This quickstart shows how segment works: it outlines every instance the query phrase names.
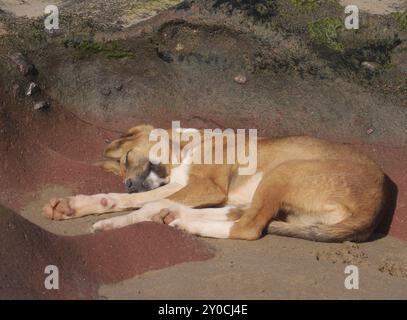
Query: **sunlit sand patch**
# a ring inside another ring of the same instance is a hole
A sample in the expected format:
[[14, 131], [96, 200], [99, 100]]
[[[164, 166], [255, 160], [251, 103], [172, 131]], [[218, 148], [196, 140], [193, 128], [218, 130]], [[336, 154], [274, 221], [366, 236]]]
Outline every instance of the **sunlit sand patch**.
[[354, 5], [358, 6], [361, 11], [367, 12], [373, 14], [388, 14], [406, 9], [407, 7], [407, 0], [339, 0], [344, 5]]
[[17, 16], [21, 17], [25, 16], [29, 18], [35, 18], [44, 15], [44, 10], [47, 5], [55, 4], [56, 5], [62, 2], [59, 0], [32, 0], [28, 1], [20, 0], [0, 0], [0, 8], [4, 10], [12, 13]]
[[151, 0], [146, 2], [142, 1], [137, 1], [131, 4], [126, 8], [124, 16], [122, 18], [124, 22], [124, 27], [128, 27], [135, 24], [153, 17], [161, 11], [165, 10], [180, 3], [180, 0]]

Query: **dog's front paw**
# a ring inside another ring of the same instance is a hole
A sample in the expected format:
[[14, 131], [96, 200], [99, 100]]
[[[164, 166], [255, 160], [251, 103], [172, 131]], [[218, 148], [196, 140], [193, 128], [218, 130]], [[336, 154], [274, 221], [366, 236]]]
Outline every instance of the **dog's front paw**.
[[71, 205], [70, 198], [53, 198], [44, 206], [42, 210], [45, 217], [52, 220], [62, 220], [69, 219], [75, 217], [75, 211], [72, 207]]

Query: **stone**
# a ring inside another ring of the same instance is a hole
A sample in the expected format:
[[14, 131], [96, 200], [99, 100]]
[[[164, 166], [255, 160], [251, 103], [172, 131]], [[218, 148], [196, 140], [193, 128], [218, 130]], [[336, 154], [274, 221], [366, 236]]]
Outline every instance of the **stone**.
[[365, 61], [361, 63], [361, 66], [365, 69], [371, 72], [375, 72], [377, 70], [378, 66], [378, 64], [374, 62], [371, 62]]
[[45, 101], [40, 101], [36, 103], [35, 102], [34, 109], [35, 110], [39, 110], [44, 109], [49, 107], [49, 104]]
[[12, 60], [12, 61], [18, 68], [18, 69], [22, 75], [27, 76], [33, 76], [37, 73], [35, 66], [27, 61], [25, 57], [19, 52], [8, 57]]
[[234, 81], [240, 84], [245, 84], [247, 81], [247, 79], [245, 75], [240, 74], [236, 76], [235, 75]]
[[26, 96], [32, 96], [34, 94], [39, 91], [39, 89], [36, 83], [35, 82], [31, 82], [29, 85], [29, 86], [26, 92]]

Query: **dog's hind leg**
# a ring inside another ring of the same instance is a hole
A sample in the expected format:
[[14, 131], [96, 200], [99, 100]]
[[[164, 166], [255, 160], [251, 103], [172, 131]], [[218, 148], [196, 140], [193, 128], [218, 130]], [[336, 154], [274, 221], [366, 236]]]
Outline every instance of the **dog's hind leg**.
[[[184, 230], [189, 233], [205, 237], [231, 239], [257, 240], [261, 235], [263, 230], [271, 218], [270, 211], [266, 211], [267, 215], [267, 218], [265, 218], [264, 212], [260, 210], [255, 212], [255, 214], [251, 214], [250, 209], [242, 210], [233, 208], [221, 219], [214, 219], [216, 213], [210, 214], [206, 213], [200, 216], [199, 214], [185, 218], [181, 213], [181, 218], [177, 217], [177, 215], [173, 215], [170, 208], [168, 215], [164, 217], [164, 222], [173, 227]], [[195, 209], [199, 211], [203, 209]]]
[[192, 234], [204, 237], [224, 239], [230, 239], [231, 231], [236, 221], [219, 221], [203, 219], [196, 218], [198, 219], [177, 219], [170, 222], [169, 225], [178, 229], [180, 229]]
[[[205, 237], [232, 239], [254, 240], [259, 238], [268, 224], [277, 214], [280, 204], [282, 188], [271, 180], [261, 183], [256, 191], [252, 202], [249, 208], [225, 207], [221, 209], [228, 212], [224, 214], [224, 218], [215, 220], [216, 212], [219, 208], [203, 209], [194, 209], [199, 211], [195, 214], [187, 214], [180, 212], [175, 212], [170, 208], [168, 208], [168, 214], [163, 221], [171, 226], [187, 231], [189, 233]], [[270, 182], [275, 184], [270, 187]]]
[[199, 209], [169, 206], [165, 208], [153, 217], [153, 221], [162, 220], [164, 223], [176, 228], [183, 230], [191, 234], [207, 237], [216, 238], [230, 238], [232, 228], [241, 217], [244, 211], [241, 210], [233, 206], [227, 206], [219, 208], [211, 208]]
[[187, 207], [178, 205], [164, 208], [158, 213], [153, 217], [155, 221], [163, 220], [164, 223], [178, 219], [187, 220], [193, 220], [200, 219], [214, 221], [234, 221], [240, 218], [242, 212], [234, 206], [227, 206], [216, 208], [206, 208], [200, 209]]

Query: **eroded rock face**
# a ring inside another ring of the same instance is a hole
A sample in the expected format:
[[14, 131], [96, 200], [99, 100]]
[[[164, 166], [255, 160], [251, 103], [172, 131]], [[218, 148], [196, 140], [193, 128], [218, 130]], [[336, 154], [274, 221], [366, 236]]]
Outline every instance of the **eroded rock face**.
[[[28, 54], [40, 71], [38, 85], [44, 89], [42, 100], [49, 98], [83, 119], [102, 122], [118, 131], [137, 122], [149, 122], [161, 126], [170, 126], [168, 119], [183, 120], [186, 126], [255, 127], [267, 135], [308, 134], [348, 140], [403, 142], [407, 135], [403, 135], [405, 116], [398, 108], [407, 102], [404, 91], [405, 79], [401, 62], [404, 50], [397, 53], [397, 59], [393, 59], [398, 48], [406, 44], [390, 17], [369, 18], [371, 29], [360, 31], [356, 39], [343, 32], [334, 40], [339, 42], [344, 52], [337, 52], [320, 43], [316, 45], [308, 36], [307, 28], [309, 20], [315, 21], [328, 12], [333, 15], [342, 15], [342, 9], [324, 4], [314, 8], [289, 7], [291, 2], [273, 1], [268, 15], [259, 15], [261, 1], [254, 7], [239, 1], [189, 2], [131, 28], [115, 28], [121, 15], [141, 9], [141, 4], [122, 0], [97, 5], [95, 1], [64, 1], [61, 5], [68, 14], [60, 35], [48, 36], [41, 30], [41, 21], [33, 29], [40, 28], [18, 40], [9, 39], [9, 47], [21, 47], [21, 39], [29, 44]], [[1, 74], [5, 83], [17, 84], [12, 74], [7, 71]], [[373, 95], [392, 89], [392, 96], [382, 96], [385, 102]], [[162, 1], [159, 8], [164, 8], [176, 2]], [[248, 81], [235, 81], [237, 75], [243, 75]], [[382, 24], [389, 25], [385, 32], [379, 33]], [[376, 128], [372, 134], [365, 134], [372, 127]], [[28, 87], [28, 83], [19, 83], [21, 87]], [[366, 61], [375, 68], [366, 68]]]

